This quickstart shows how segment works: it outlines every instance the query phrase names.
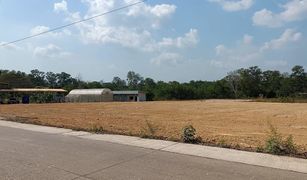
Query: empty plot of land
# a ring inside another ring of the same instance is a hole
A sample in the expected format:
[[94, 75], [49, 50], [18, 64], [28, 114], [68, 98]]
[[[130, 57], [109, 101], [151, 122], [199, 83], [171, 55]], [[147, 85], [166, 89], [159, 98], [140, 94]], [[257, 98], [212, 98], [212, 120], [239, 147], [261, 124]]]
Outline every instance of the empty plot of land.
[[267, 134], [268, 128], [268, 121], [276, 127], [280, 133], [286, 136], [292, 134], [296, 143], [301, 146], [307, 149], [307, 104], [266, 103], [224, 100], [210, 100], [206, 101], [175, 101], [155, 102], [133, 103], [93, 103], [71, 104], [42, 104], [20, 105], [0, 105], [0, 116], [8, 118], [18, 118], [28, 122], [77, 129], [91, 129], [94, 127], [101, 127], [106, 131], [114, 133], [130, 135], [147, 135], [176, 140], [180, 139], [181, 131], [184, 126], [191, 124], [196, 128], [197, 134], [207, 141], [214, 142], [218, 142], [222, 141], [228, 144], [237, 145], [241, 147], [256, 147], [263, 144]]

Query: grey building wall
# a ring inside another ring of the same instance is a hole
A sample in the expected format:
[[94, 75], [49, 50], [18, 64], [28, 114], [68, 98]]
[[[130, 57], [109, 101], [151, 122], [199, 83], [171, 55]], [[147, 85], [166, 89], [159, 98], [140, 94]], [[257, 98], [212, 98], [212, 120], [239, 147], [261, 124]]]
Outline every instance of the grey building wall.
[[142, 92], [136, 91], [113, 91], [113, 99], [114, 101], [125, 102], [137, 102], [146, 101], [146, 94]]

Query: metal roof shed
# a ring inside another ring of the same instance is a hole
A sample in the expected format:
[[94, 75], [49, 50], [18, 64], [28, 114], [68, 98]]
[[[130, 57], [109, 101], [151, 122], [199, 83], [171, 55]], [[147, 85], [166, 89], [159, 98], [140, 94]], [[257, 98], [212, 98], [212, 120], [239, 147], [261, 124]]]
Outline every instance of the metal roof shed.
[[126, 91], [113, 91], [113, 99], [114, 101], [129, 102], [137, 101], [138, 102], [142, 101], [146, 101], [146, 94], [142, 92], [135, 90], [130, 90]]
[[68, 91], [61, 89], [33, 88], [14, 88], [10, 89], [6, 88], [8, 89], [0, 89], [0, 98], [0, 102], [7, 102], [11, 101], [9, 99], [13, 98], [18, 100], [22, 99], [22, 103], [26, 104], [30, 103], [30, 98], [32, 99], [31, 101], [37, 103], [57, 103], [64, 102], [65, 93]]
[[44, 93], [66, 93], [67, 91], [63, 89], [45, 89], [29, 88], [14, 88], [12, 89], [0, 89], [0, 92], [5, 92], [10, 93], [8, 92], [15, 93], [35, 93], [39, 92]]

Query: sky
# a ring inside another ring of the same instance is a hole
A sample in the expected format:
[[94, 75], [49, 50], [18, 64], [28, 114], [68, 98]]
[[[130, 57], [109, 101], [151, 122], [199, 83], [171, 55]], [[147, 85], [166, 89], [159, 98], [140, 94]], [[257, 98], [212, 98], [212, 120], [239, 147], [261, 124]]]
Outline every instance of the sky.
[[[144, 77], [150, 77], [156, 80], [187, 82], [191, 80], [217, 80], [224, 77], [229, 72], [241, 68], [246, 68], [252, 66], [260, 66], [263, 70], [274, 69], [285, 72], [290, 70], [295, 65], [307, 66], [307, 0], [163, 0], [147, 0], [146, 2], [88, 21], [44, 35], [6, 46], [0, 46], [0, 69], [18, 70], [29, 72], [33, 69], [38, 69], [42, 71], [65, 72], [88, 81], [96, 80], [111, 81], [114, 76], [125, 78], [127, 72], [131, 70], [140, 74]], [[5, 43], [86, 18], [137, 2], [139, 0], [29, 0], [25, 1], [15, 0], [0, 0], [0, 44]]]

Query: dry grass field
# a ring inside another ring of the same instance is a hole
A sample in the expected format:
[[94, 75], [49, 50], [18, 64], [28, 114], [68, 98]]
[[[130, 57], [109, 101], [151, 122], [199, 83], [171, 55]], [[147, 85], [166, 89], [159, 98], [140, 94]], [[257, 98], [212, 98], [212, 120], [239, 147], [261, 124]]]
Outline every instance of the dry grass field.
[[190, 124], [196, 128], [197, 134], [207, 141], [217, 143], [222, 141], [232, 145], [247, 148], [254, 148], [263, 144], [268, 132], [268, 122], [274, 125], [282, 135], [286, 136], [292, 134], [296, 143], [307, 150], [307, 104], [267, 103], [224, 100], [209, 100], [205, 101], [175, 101], [155, 102], [133, 103], [95, 103], [73, 104], [42, 104], [20, 105], [0, 105], [0, 116], [8, 118], [20, 118], [28, 122], [63, 127], [78, 129], [90, 129], [94, 127], [101, 127], [106, 131], [114, 133], [132, 135], [152, 135], [158, 137], [174, 140], [180, 139], [180, 135], [183, 127]]

